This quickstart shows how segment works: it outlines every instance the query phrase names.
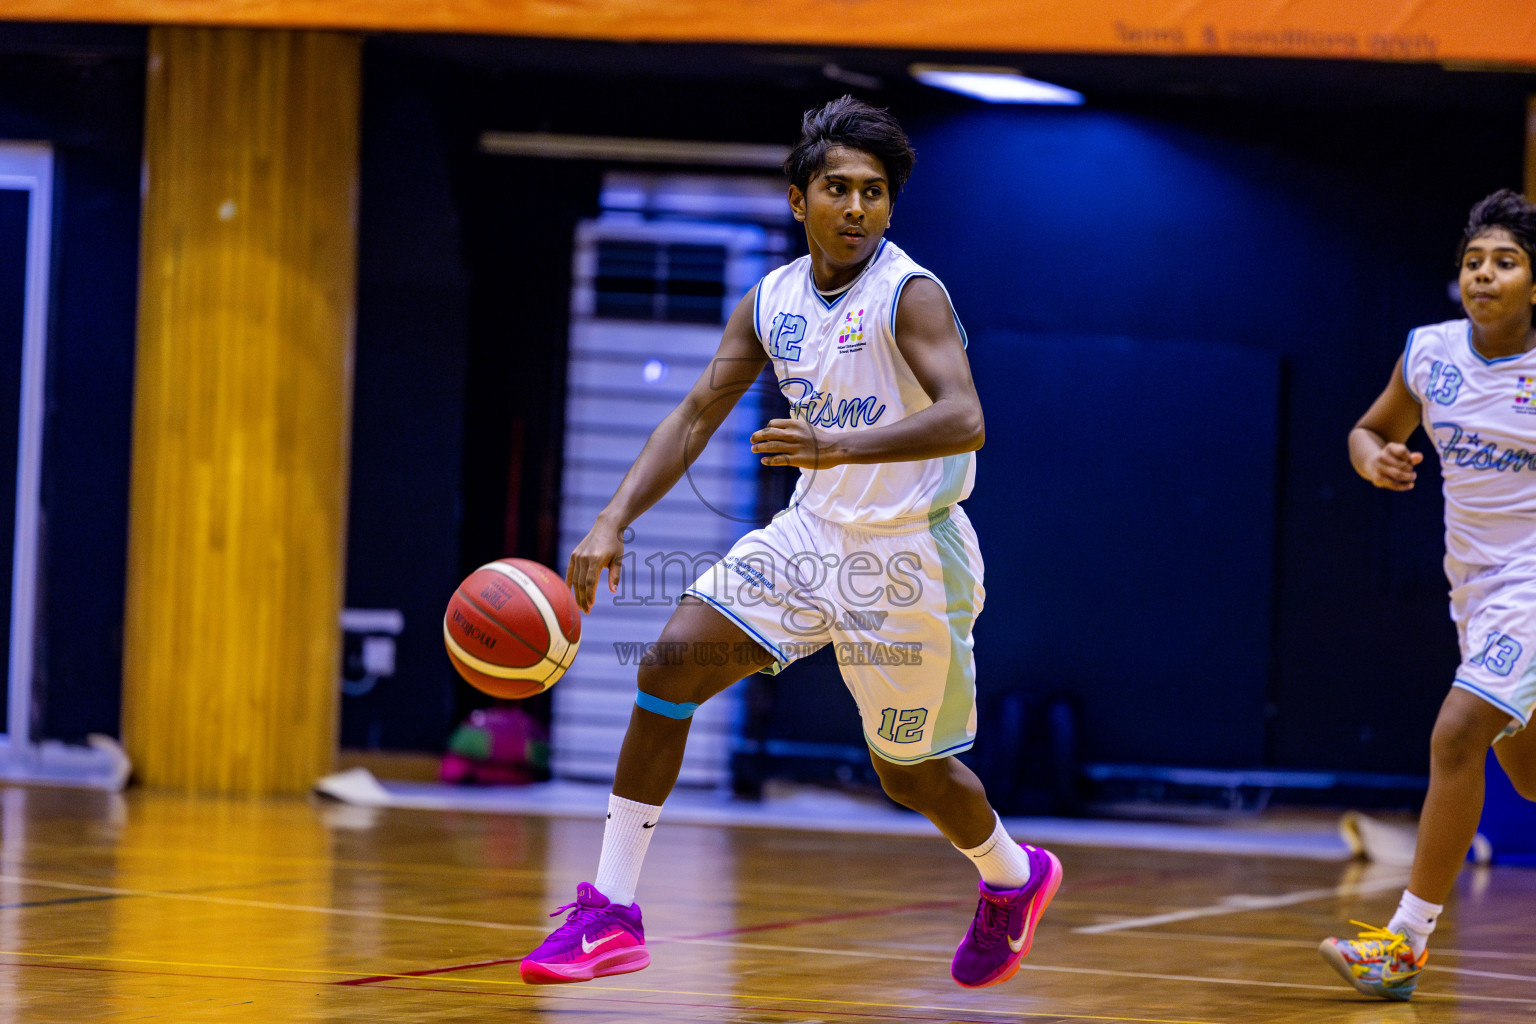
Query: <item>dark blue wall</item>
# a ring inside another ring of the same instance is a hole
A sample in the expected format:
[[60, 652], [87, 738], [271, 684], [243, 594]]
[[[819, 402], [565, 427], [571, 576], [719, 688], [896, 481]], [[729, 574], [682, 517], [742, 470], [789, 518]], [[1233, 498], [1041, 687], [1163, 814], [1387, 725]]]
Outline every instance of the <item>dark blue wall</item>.
[[121, 700], [121, 656], [136, 303], [145, 49], [142, 29], [9, 25], [0, 27], [0, 139], [50, 141], [55, 147], [54, 253], [44, 440], [37, 673], [40, 736], [76, 741], [93, 732], [117, 735]]
[[450, 124], [442, 123], [443, 107], [418, 78], [388, 74], [371, 62], [365, 65], [361, 166], [358, 301], [346, 597], [348, 607], [396, 609], [404, 616], [404, 630], [396, 639], [396, 674], [341, 700], [341, 745], [354, 749], [441, 750], [455, 719], [451, 668], [445, 663], [440, 630], [441, 607], [459, 579], [459, 532], [463, 515], [462, 476], [465, 443], [466, 343], [469, 275], [463, 259], [461, 223], [448, 162]]
[[1338, 113], [1192, 108], [1170, 112], [973, 106], [914, 123], [919, 166], [899, 201], [891, 236], [945, 279], [968, 330], [989, 431], [970, 508], [988, 559], [989, 604], [977, 627], [983, 689], [1069, 694], [1079, 702], [1084, 756], [1096, 760], [1346, 768], [1388, 772], [1425, 771], [1428, 727], [1457, 659], [1440, 570], [1438, 481], [1432, 473], [1411, 496], [1380, 494], [1354, 476], [1345, 456], [1345, 434], [1386, 381], [1409, 326], [1460, 315], [1447, 297], [1454, 243], [1470, 203], [1521, 174], [1519, 108], [1453, 115], [1377, 109]]

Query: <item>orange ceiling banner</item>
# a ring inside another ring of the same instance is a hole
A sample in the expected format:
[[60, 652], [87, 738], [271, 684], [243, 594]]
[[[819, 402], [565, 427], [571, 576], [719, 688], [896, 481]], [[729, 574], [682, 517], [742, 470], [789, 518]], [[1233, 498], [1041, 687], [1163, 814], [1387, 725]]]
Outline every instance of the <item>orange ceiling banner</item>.
[[3, 0], [0, 18], [19, 21], [83, 21], [179, 25], [482, 33], [534, 37], [669, 42], [727, 42], [854, 46], [953, 51], [1252, 56], [1424, 62], [1536, 68], [1536, 0], [960, 0], [477, 0]]

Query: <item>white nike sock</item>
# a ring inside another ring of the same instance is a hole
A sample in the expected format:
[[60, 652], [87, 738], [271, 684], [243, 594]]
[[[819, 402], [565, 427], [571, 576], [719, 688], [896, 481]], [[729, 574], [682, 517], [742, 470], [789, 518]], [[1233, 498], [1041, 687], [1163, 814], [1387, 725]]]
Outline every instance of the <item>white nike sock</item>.
[[1427, 947], [1428, 939], [1435, 929], [1437, 918], [1443, 911], [1443, 906], [1433, 904], [1416, 896], [1405, 888], [1396, 912], [1387, 926], [1389, 931], [1405, 933], [1416, 958], [1422, 955]]
[[593, 886], [614, 904], [627, 906], [633, 904], [643, 860], [662, 809], [661, 805], [648, 805], [610, 795], [609, 806], [598, 870]]
[[1020, 846], [1010, 838], [998, 816], [994, 813], [996, 824], [993, 832], [981, 845], [961, 852], [972, 859], [985, 883], [994, 890], [1007, 890], [1020, 888], [1027, 884], [1031, 874], [1028, 856]]

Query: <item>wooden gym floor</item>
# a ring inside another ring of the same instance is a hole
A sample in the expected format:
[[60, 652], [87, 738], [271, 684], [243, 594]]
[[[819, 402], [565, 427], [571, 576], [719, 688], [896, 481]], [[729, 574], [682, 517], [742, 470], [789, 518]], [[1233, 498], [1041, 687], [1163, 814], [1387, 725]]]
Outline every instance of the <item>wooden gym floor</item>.
[[1536, 1015], [1536, 869], [1468, 869], [1443, 923], [1418, 998], [1406, 1005], [1366, 999], [1339, 981], [1315, 955], [1316, 942], [1356, 918], [1383, 923], [1403, 882], [1403, 869], [1319, 860], [1062, 846], [1065, 881], [1017, 978], [993, 989], [963, 991], [948, 979], [948, 960], [973, 911], [975, 875], [940, 838], [662, 823], [640, 891], [654, 964], [643, 972], [580, 985], [536, 988], [520, 984], [516, 960], [553, 925], [549, 915], [594, 868], [601, 822], [540, 816], [365, 808], [306, 799], [252, 801], [194, 798], [135, 789], [121, 795], [56, 788], [0, 787], [0, 1024], [97, 1021], [246, 1022], [560, 1022], [564, 1024], [887, 1022], [1158, 1022], [1244, 1024], [1530, 1022]]

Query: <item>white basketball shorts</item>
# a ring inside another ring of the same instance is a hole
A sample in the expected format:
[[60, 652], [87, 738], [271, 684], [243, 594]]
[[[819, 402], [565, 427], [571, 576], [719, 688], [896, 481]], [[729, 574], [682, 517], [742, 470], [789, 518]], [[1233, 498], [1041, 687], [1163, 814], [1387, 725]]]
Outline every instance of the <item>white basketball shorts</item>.
[[1511, 721], [1501, 737], [1511, 735], [1525, 727], [1536, 709], [1536, 560], [1498, 567], [1469, 566], [1447, 556], [1445, 564], [1451, 587], [1451, 616], [1457, 628], [1462, 658], [1453, 685], [1476, 695], [1509, 714]]
[[775, 657], [770, 673], [831, 643], [844, 681], [856, 700], [868, 745], [887, 761], [905, 764], [956, 754], [972, 747], [976, 729], [972, 626], [984, 603], [983, 566], [972, 524], [957, 505], [920, 520], [888, 525], [833, 523], [796, 507], [786, 510], [765, 527], [747, 534], [686, 591], [717, 609]]

